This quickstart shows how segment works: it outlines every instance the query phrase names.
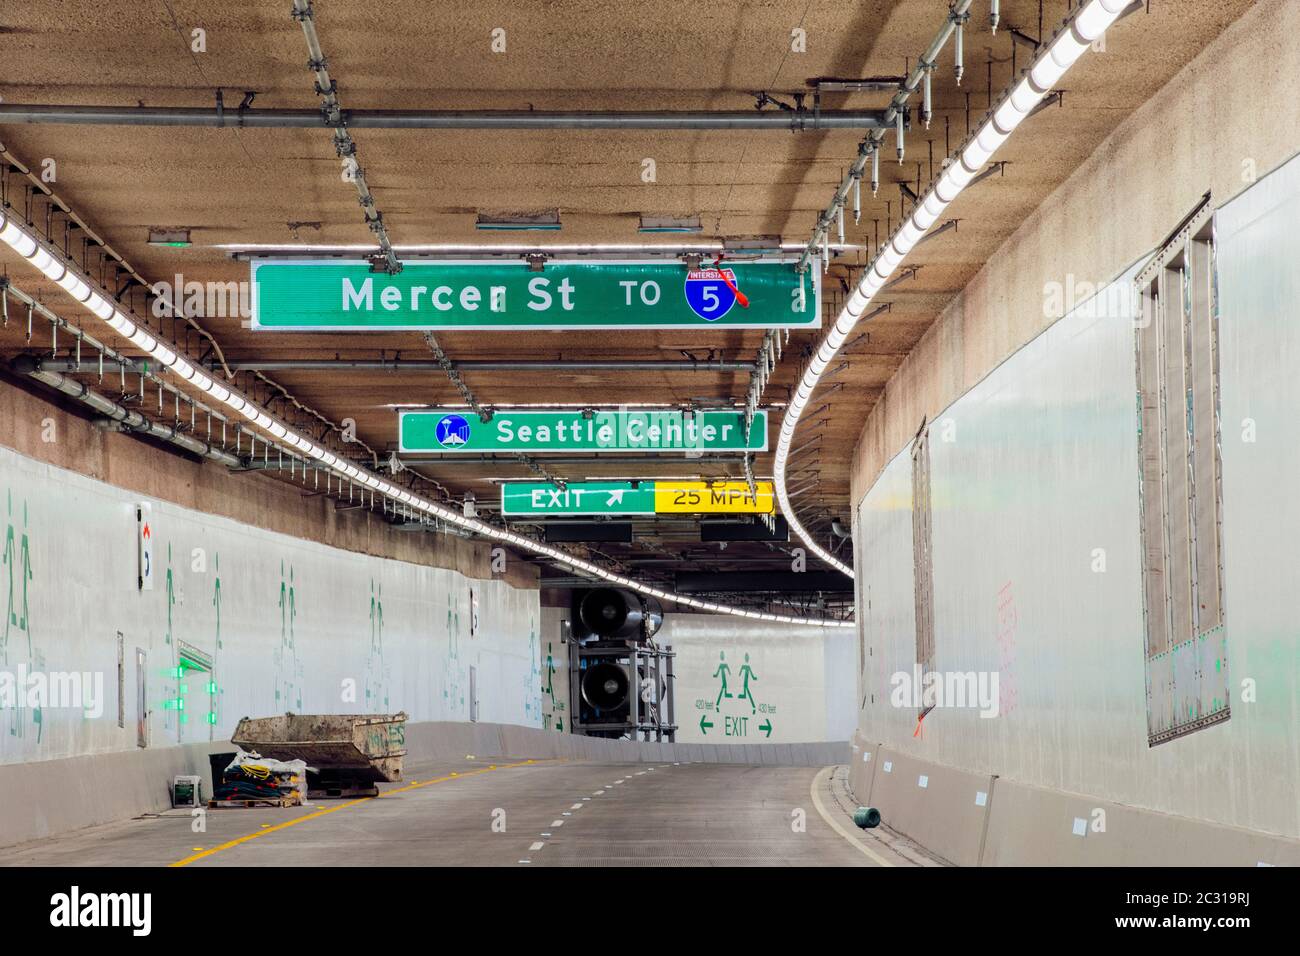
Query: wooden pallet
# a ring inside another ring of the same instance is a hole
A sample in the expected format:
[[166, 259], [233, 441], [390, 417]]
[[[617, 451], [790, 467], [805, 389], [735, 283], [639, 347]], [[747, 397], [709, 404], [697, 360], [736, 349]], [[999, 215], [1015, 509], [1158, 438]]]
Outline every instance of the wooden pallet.
[[213, 799], [208, 801], [208, 808], [238, 808], [271, 807], [285, 808], [300, 805], [300, 798], [296, 795], [291, 797], [271, 798], [227, 799], [223, 800]]

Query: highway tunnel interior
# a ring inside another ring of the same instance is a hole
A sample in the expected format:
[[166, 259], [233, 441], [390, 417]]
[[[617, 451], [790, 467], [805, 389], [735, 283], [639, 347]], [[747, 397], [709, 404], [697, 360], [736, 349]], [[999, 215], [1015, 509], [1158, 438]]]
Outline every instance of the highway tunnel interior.
[[[34, 0], [0, 10], [0, 315], [0, 862], [28, 869], [163, 868], [399, 866], [531, 869], [555, 866], [983, 867], [1040, 894], [1024, 869], [1159, 867], [1260, 874], [1300, 864], [1300, 640], [1293, 625], [1300, 388], [1300, 5], [1290, 0], [786, 0], [691, 3], [127, 0], [114, 4]], [[1093, 884], [1096, 918], [1242, 919], [1241, 898], [1160, 901]], [[76, 926], [78, 900], [66, 899], [50, 921]]]

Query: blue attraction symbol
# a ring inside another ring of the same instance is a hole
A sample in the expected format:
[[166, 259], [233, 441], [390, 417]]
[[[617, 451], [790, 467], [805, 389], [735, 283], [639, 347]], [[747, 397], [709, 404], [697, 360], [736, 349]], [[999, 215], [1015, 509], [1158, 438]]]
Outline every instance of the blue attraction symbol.
[[436, 425], [435, 436], [440, 445], [447, 447], [464, 445], [468, 442], [470, 434], [470, 426], [467, 420], [460, 415], [450, 414], [441, 418]]
[[726, 315], [736, 302], [735, 285], [735, 276], [733, 270], [727, 269], [704, 268], [688, 272], [684, 287], [685, 297], [688, 305], [695, 314], [707, 321], [715, 321]]

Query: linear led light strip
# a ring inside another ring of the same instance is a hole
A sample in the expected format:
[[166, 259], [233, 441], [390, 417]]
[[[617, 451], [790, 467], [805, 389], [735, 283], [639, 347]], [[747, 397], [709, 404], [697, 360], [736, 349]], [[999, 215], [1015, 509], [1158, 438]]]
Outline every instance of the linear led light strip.
[[950, 164], [868, 268], [810, 362], [786, 412], [776, 446], [774, 468], [777, 497], [790, 526], [813, 553], [831, 567], [852, 578], [855, 571], [820, 547], [797, 519], [786, 491], [785, 473], [792, 442], [799, 420], [828, 366], [874, 298], [908, 254], [1017, 127], [1087, 49], [1114, 23], [1132, 0], [1091, 0], [1069, 21], [1024, 76], [999, 103], [978, 130], [968, 140], [958, 159]]
[[[457, 252], [494, 254], [505, 256], [512, 255], [524, 249], [560, 255], [567, 253], [606, 252], [652, 253], [665, 255], [679, 251], [719, 252], [726, 251], [734, 254], [747, 254], [736, 250], [728, 250], [722, 241], [693, 243], [659, 243], [536, 244], [524, 247], [517, 244], [497, 243], [447, 244], [393, 244], [393, 249], [404, 252], [421, 253]], [[310, 253], [373, 252], [378, 248], [375, 244], [354, 243], [340, 244], [300, 243], [215, 243], [210, 248], [237, 253], [244, 252], [251, 253], [283, 251], [298, 254]], [[783, 242], [778, 247], [764, 248], [754, 250], [770, 253], [802, 251], [807, 243]], [[864, 247], [850, 242], [831, 242], [828, 247], [833, 251], [853, 252]]]
[[700, 610], [759, 620], [829, 627], [853, 627], [852, 621], [834, 621], [779, 615], [722, 605], [664, 591], [620, 575], [528, 537], [475, 520], [390, 483], [379, 476], [336, 455], [275, 418], [256, 403], [216, 381], [172, 347], [119, 311], [95, 283], [23, 226], [0, 211], [0, 238], [94, 315], [182, 379], [245, 418], [257, 428], [346, 479], [414, 509], [483, 536], [553, 560], [572, 569], [648, 596]]

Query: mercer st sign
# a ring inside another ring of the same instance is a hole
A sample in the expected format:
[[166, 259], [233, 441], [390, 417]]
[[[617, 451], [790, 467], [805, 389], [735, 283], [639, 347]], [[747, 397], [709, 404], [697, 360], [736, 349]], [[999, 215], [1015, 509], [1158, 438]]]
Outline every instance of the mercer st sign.
[[678, 261], [548, 261], [540, 273], [519, 262], [498, 260], [407, 261], [397, 275], [371, 272], [368, 262], [345, 260], [253, 260], [252, 326], [258, 329], [329, 331], [478, 329], [483, 330], [731, 327], [735, 328], [820, 327], [820, 287], [817, 268], [799, 276], [792, 261], [769, 260], [728, 263], [691, 270]]
[[767, 451], [767, 410], [757, 410], [746, 441], [744, 412], [735, 410], [707, 410], [688, 415], [681, 410], [636, 410], [619, 409], [588, 412], [589, 418], [580, 410], [531, 411], [499, 411], [486, 423], [470, 412], [404, 411], [399, 416], [399, 452], [481, 453], [486, 452], [568, 452], [635, 451], [652, 452]]

